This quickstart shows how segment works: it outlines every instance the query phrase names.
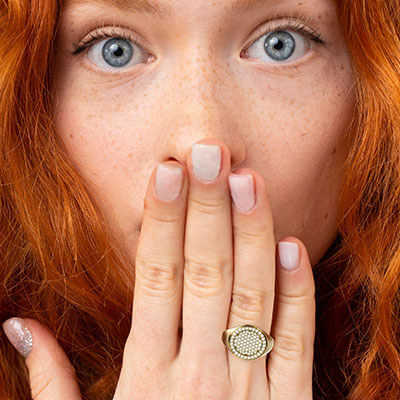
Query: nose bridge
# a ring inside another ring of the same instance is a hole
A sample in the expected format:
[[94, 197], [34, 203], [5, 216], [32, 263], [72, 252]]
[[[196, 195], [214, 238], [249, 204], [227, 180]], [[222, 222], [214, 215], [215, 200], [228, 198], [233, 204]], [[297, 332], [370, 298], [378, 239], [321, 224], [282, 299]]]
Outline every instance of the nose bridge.
[[213, 48], [204, 40], [197, 38], [197, 44], [189, 43], [182, 47], [179, 55], [175, 58], [171, 75], [172, 79], [170, 83], [173, 88], [169, 103], [174, 105], [168, 113], [166, 124], [163, 129], [169, 129], [163, 134], [164, 150], [160, 157], [165, 158], [171, 157], [184, 160], [191, 147], [198, 141], [208, 138], [215, 138], [224, 142], [230, 148], [232, 160], [232, 168], [242, 163], [245, 159], [244, 132], [241, 131], [239, 120], [241, 116], [239, 112], [238, 96], [233, 93], [236, 86], [232, 84], [222, 60], [218, 56]]
[[181, 54], [175, 77], [179, 95], [184, 97], [193, 104], [197, 104], [199, 108], [203, 108], [208, 112], [210, 107], [217, 107], [223, 104], [223, 98], [217, 94], [230, 89], [226, 86], [224, 91], [223, 67], [212, 46], [204, 44], [203, 45], [187, 44]]
[[180, 60], [179, 67], [175, 76], [175, 83], [176, 90], [174, 96], [177, 96], [175, 104], [179, 104], [179, 111], [181, 122], [193, 125], [197, 125], [197, 128], [209, 130], [213, 134], [217, 134], [230, 128], [235, 125], [235, 117], [233, 112], [236, 105], [232, 100], [232, 85], [227, 85], [226, 72], [221, 62], [214, 53], [214, 50], [209, 46], [198, 46], [194, 52], [187, 51], [182, 54], [184, 58]]

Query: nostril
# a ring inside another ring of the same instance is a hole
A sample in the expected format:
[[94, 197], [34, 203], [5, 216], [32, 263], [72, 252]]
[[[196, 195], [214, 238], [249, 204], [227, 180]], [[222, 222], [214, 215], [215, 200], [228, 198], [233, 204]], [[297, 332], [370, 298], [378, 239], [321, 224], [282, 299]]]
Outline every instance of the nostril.
[[170, 158], [166, 159], [166, 162], [171, 161], [173, 161], [177, 163], [182, 164], [182, 162], [173, 157], [168, 157]]

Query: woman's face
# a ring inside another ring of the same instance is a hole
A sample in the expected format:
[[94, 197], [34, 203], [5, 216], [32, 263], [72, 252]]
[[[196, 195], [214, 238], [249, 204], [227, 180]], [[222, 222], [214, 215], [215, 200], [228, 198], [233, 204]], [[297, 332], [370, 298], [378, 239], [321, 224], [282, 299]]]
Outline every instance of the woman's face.
[[[337, 199], [345, 159], [348, 153], [349, 142], [345, 134], [353, 112], [355, 102], [351, 61], [341, 30], [333, 0], [154, 0], [151, 5], [148, 0], [68, 0], [64, 8], [57, 42], [56, 87], [58, 100], [55, 119], [58, 137], [68, 153], [122, 247], [134, 257], [142, 220], [144, 196], [150, 175], [159, 162], [174, 158], [184, 164], [192, 145], [205, 138], [216, 138], [226, 143], [232, 153], [232, 169], [242, 166], [256, 170], [264, 176], [273, 214], [276, 242], [287, 235], [299, 237], [306, 244], [313, 266], [323, 256], [336, 235]], [[94, 39], [88, 48], [75, 51], [77, 45], [87, 44]]]

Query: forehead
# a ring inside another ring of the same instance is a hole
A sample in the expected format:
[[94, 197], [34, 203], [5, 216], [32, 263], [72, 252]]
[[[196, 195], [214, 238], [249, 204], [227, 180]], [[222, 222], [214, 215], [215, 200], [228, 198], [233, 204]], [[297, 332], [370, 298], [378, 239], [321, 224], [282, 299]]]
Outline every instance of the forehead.
[[[82, 4], [83, 5], [88, 5], [93, 4], [109, 6], [127, 11], [161, 16], [166, 17], [172, 14], [174, 9], [183, 0], [180, 0], [175, 6], [172, 1], [160, 0], [66, 0], [66, 6]], [[274, 3], [284, 2], [284, 0], [218, 0], [218, 2], [226, 11], [238, 13], [262, 7], [265, 7]], [[217, 5], [216, 0], [198, 0], [206, 7], [213, 7]], [[306, 0], [299, 4], [300, 5], [308, 1]]]

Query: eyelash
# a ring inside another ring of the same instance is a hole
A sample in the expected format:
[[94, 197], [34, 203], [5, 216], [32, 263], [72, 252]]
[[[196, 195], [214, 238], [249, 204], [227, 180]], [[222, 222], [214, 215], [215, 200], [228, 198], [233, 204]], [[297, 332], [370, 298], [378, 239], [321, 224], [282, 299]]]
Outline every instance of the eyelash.
[[128, 40], [137, 45], [143, 47], [136, 38], [132, 37], [130, 34], [123, 32], [118, 32], [114, 30], [108, 31], [97, 30], [97, 31], [90, 33], [89, 37], [85, 39], [79, 43], [73, 43], [73, 49], [72, 55], [76, 55], [82, 52], [87, 48], [99, 41], [103, 39], [117, 37], [123, 39]]
[[[321, 44], [327, 44], [320, 33], [309, 27], [307, 27], [299, 21], [289, 21], [282, 23], [276, 23], [275, 26], [266, 28], [264, 24], [270, 21], [263, 21], [262, 27], [256, 28], [253, 36], [256, 36], [256, 39], [251, 41], [250, 45], [254, 43], [259, 38], [269, 32], [273, 32], [279, 30], [291, 29], [303, 35], [308, 39]], [[107, 31], [101, 30], [104, 27], [97, 27], [97, 31], [91, 32], [90, 35], [81, 42], [72, 44], [73, 48], [72, 55], [76, 55], [82, 52], [97, 42], [104, 39], [117, 37], [123, 39], [128, 40], [137, 45], [143, 48], [140, 42], [129, 33], [116, 31], [115, 28], [125, 29], [121, 26], [115, 26], [110, 32], [107, 28]], [[305, 14], [294, 13], [291, 16], [302, 19], [306, 22], [310, 24], [312, 23]], [[285, 18], [288, 18], [287, 14]]]
[[[322, 35], [318, 32], [311, 28], [307, 27], [301, 23], [297, 21], [289, 21], [284, 23], [276, 23], [276, 26], [269, 26], [266, 30], [266, 27], [257, 28], [254, 35], [257, 39], [261, 37], [268, 33], [273, 32], [280, 30], [285, 30], [290, 29], [303, 35], [310, 40], [323, 44], [326, 42], [322, 39]], [[252, 44], [256, 41], [254, 40], [250, 43]]]

